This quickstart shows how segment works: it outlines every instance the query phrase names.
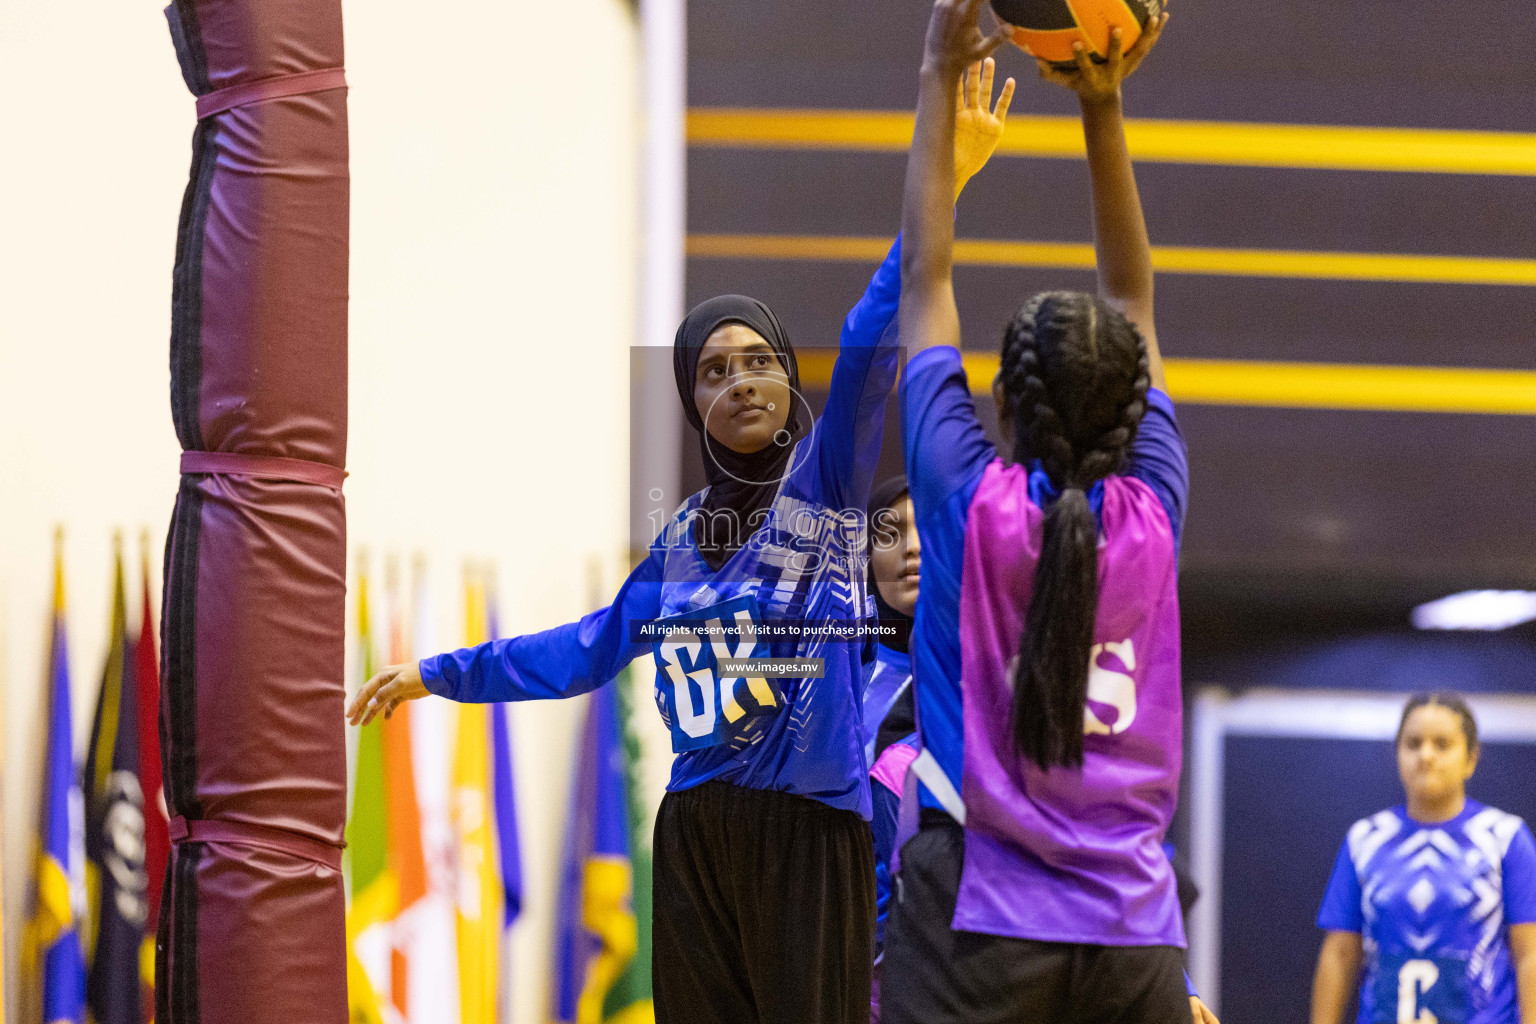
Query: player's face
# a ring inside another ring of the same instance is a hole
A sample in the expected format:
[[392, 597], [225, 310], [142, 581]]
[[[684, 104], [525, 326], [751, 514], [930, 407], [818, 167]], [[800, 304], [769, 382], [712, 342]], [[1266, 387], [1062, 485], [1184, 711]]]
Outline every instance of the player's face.
[[877, 589], [887, 604], [904, 614], [911, 615], [915, 608], [919, 589], [920, 547], [911, 500], [904, 495], [891, 509], [882, 510], [870, 525], [874, 538], [872, 560]]
[[768, 342], [748, 327], [735, 323], [724, 325], [711, 334], [702, 349], [696, 371], [694, 392], [697, 409], [710, 436], [733, 451], [745, 454], [759, 451], [771, 445], [786, 425], [790, 408], [791, 391], [786, 368]]
[[1453, 796], [1462, 790], [1475, 769], [1476, 756], [1469, 751], [1459, 714], [1441, 705], [1425, 705], [1414, 710], [1405, 723], [1397, 748], [1400, 776], [1409, 795], [1424, 801], [1438, 802]]

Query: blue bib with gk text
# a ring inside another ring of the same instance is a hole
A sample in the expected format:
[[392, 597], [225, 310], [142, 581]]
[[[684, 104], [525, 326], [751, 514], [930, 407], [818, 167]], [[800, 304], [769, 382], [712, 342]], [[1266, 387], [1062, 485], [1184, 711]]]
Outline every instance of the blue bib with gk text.
[[769, 657], [769, 647], [758, 639], [759, 608], [754, 595], [747, 594], [703, 608], [689, 611], [655, 622], [661, 639], [653, 648], [657, 670], [655, 696], [661, 713], [670, 730], [675, 754], [727, 743], [735, 733], [743, 731], [746, 718], [779, 710], [784, 703], [777, 682], [770, 677], [728, 675], [721, 664], [733, 660]]

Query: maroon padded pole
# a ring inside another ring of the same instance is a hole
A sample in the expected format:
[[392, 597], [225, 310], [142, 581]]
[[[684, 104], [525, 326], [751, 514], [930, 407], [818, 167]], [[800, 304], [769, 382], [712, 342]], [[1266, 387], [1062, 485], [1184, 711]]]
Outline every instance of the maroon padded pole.
[[341, 491], [346, 447], [348, 218], [348, 143], [340, 0], [176, 0], [166, 11], [184, 79], [198, 98], [191, 173], [179, 220], [172, 302], [171, 385], [173, 419], [183, 449], [181, 482], [166, 549], [161, 710], [164, 781], [173, 839], [157, 944], [157, 1018], [161, 1024], [285, 1024], [346, 1021], [344, 897], [340, 867], [346, 783], [344, 726], [345, 517]]

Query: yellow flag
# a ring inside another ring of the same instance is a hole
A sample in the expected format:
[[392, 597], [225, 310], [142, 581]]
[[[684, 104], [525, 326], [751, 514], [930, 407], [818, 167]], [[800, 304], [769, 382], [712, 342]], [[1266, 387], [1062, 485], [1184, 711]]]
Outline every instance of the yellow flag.
[[[498, 1018], [504, 906], [493, 816], [490, 763], [490, 705], [463, 704], [459, 706], [451, 781], [452, 793], [450, 812], [458, 856], [457, 927], [461, 1019], [464, 1024], [496, 1024]], [[482, 577], [466, 569], [465, 590], [466, 645], [474, 646], [487, 640], [486, 591]]]
[[[383, 719], [377, 719], [360, 730], [352, 790], [352, 801], [346, 832], [349, 867], [349, 903], [346, 920], [349, 1011], [350, 1024], [382, 1024], [384, 996], [388, 989], [389, 946], [386, 925], [397, 912], [398, 882], [388, 863], [385, 825], [385, 784], [382, 747]], [[374, 671], [374, 642], [368, 603], [369, 578], [365, 556], [359, 556], [357, 576], [358, 660], [360, 681], [365, 683]]]

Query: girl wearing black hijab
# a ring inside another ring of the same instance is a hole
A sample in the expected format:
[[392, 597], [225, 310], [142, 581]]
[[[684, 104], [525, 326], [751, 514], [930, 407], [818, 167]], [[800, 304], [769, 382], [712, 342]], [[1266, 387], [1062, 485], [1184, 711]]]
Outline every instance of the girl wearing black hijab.
[[807, 433], [796, 359], [788, 338], [775, 315], [760, 301], [742, 295], [723, 295], [707, 300], [692, 310], [679, 327], [674, 344], [674, 375], [686, 418], [698, 433], [707, 484], [694, 514], [694, 538], [700, 555], [711, 570], [717, 572], [767, 518], [767, 511], [779, 489], [798, 441]]
[[[677, 331], [673, 362], [685, 414], [699, 434], [709, 486], [683, 503], [610, 605], [566, 626], [390, 667], [365, 684], [348, 712], [355, 724], [429, 692], [460, 701], [484, 702], [566, 697], [594, 690], [647, 650], [656, 659], [656, 702], [672, 735], [675, 763], [655, 827], [653, 894], [653, 984], [658, 1024], [866, 1024], [869, 1012], [875, 889], [870, 790], [861, 715], [863, 630], [867, 618], [865, 506], [881, 445], [885, 403], [897, 380], [898, 356], [892, 323], [899, 303], [900, 239], [844, 323], [826, 406], [817, 420], [801, 398], [794, 349], [775, 315], [759, 301], [731, 294], [693, 308]], [[976, 82], [959, 101], [968, 130], [956, 139], [957, 174], [967, 177], [985, 163], [1001, 133], [1006, 99], [994, 113], [977, 100]], [[784, 676], [742, 659], [807, 659]]]

